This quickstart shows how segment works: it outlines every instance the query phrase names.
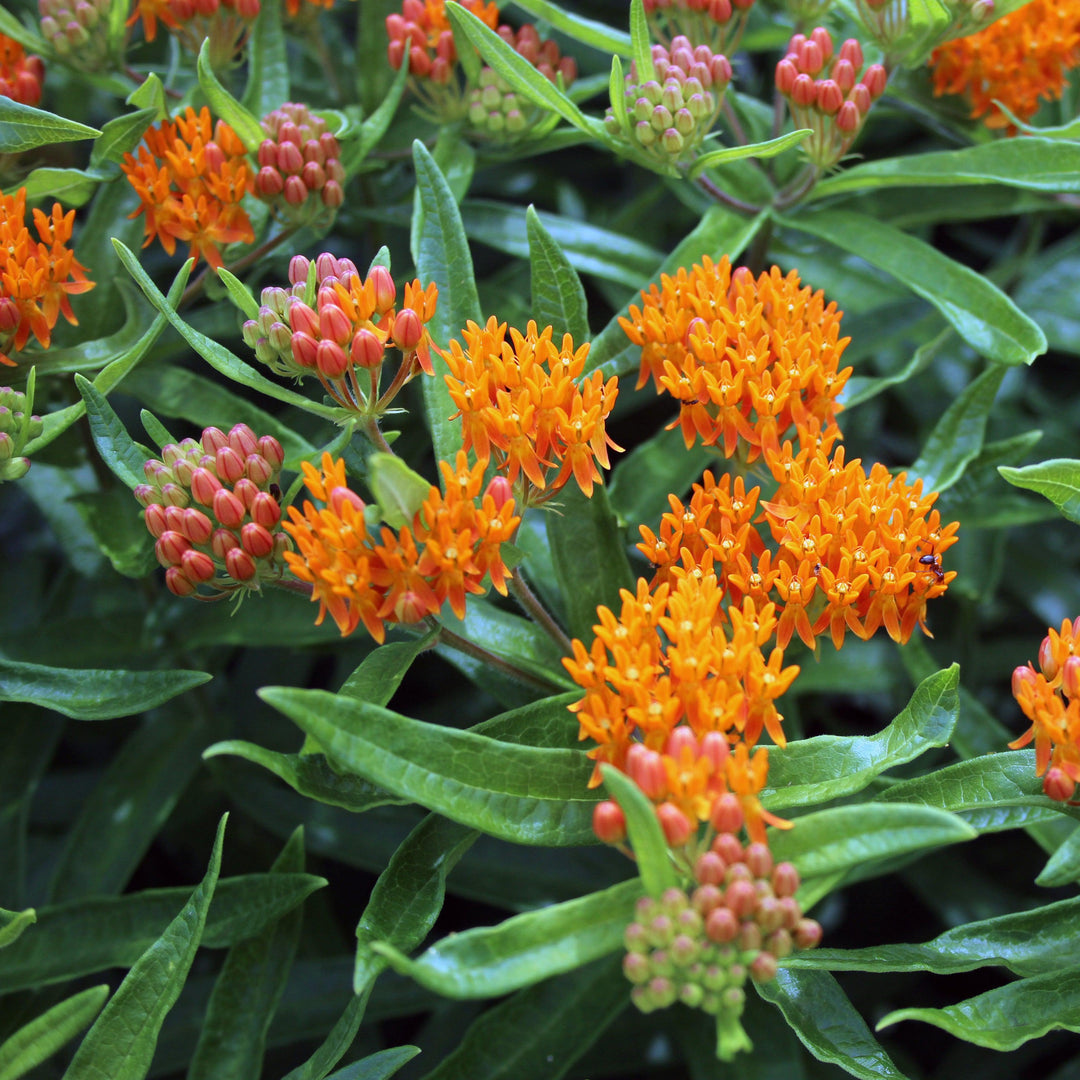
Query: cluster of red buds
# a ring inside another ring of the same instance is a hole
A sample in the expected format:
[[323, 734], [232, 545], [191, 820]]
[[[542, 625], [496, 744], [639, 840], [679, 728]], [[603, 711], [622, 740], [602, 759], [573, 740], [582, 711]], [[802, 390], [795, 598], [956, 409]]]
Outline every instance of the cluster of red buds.
[[[453, 78], [457, 55], [452, 31], [446, 14], [444, 0], [403, 0], [402, 12], [386, 16], [386, 28], [389, 39], [388, 58], [392, 68], [398, 71], [406, 59], [406, 49], [410, 75], [416, 79], [447, 87]], [[482, 0], [463, 0], [463, 6], [494, 30], [498, 27], [499, 11], [495, 3]]]
[[40, 102], [45, 73], [43, 61], [36, 55], [27, 56], [21, 44], [12, 39], [0, 34], [0, 97], [5, 97], [25, 105], [35, 106]]
[[254, 180], [255, 193], [264, 200], [278, 206], [290, 220], [304, 223], [316, 217], [332, 215], [344, 200], [345, 169], [340, 160], [340, 150], [336, 137], [328, 130], [326, 122], [303, 104], [287, 103], [265, 115], [261, 123], [268, 136], [258, 148], [259, 170]]
[[745, 1001], [744, 985], [748, 977], [761, 984], [776, 976], [779, 961], [795, 951], [816, 947], [823, 934], [819, 923], [804, 916], [795, 895], [801, 881], [795, 866], [786, 862], [774, 865], [768, 846], [756, 842], [745, 846], [731, 832], [716, 836], [710, 849], [699, 857], [692, 871], [696, 884], [689, 896], [679, 888], [667, 889], [659, 899], [645, 897], [637, 903], [636, 916], [625, 932], [624, 974], [634, 984], [631, 999], [643, 1013], [665, 1008], [678, 1001], [718, 1017], [721, 1051], [730, 1054], [747, 1046], [739, 1021]]
[[108, 15], [111, 0], [38, 0], [41, 34], [52, 46], [58, 55], [83, 70], [94, 71], [104, 67], [108, 58]]
[[30, 468], [30, 460], [22, 455], [25, 447], [42, 433], [44, 426], [41, 417], [31, 414], [32, 404], [26, 395], [9, 387], [0, 387], [0, 482], [20, 479]]
[[714, 53], [733, 53], [737, 50], [749, 13], [756, 0], [644, 0], [644, 7], [653, 38], [673, 48], [673, 39], [681, 35], [698, 44], [706, 44]]
[[888, 76], [882, 64], [872, 64], [863, 71], [864, 60], [861, 46], [856, 39], [847, 39], [835, 55], [832, 37], [826, 29], [818, 26], [809, 37], [798, 33], [791, 38], [786, 56], [777, 64], [775, 85], [787, 101], [796, 127], [812, 129], [802, 145], [810, 161], [820, 168], [830, 168], [846, 154], [863, 126], [871, 106], [884, 92]]
[[995, 10], [994, 0], [942, 0], [952, 18], [940, 37], [933, 41], [910, 42], [910, 48], [904, 46], [911, 28], [908, 0], [856, 0], [856, 5], [863, 22], [873, 39], [883, 49], [892, 64], [905, 62], [922, 63], [930, 50], [944, 40], [973, 33], [985, 25]]
[[[437, 289], [433, 282], [423, 289], [417, 279], [405, 286], [403, 306], [396, 308], [397, 291], [388, 268], [374, 265], [364, 279], [350, 260], [324, 252], [313, 263], [303, 256], [295, 256], [289, 264], [290, 289], [268, 288], [262, 291], [259, 317], [243, 324], [244, 341], [256, 351], [256, 357], [279, 374], [301, 378], [315, 374], [333, 399], [347, 409], [373, 415], [383, 413], [402, 386], [421, 371], [431, 375], [430, 340], [426, 325], [435, 313]], [[403, 358], [390, 387], [380, 395], [381, 372], [387, 347], [399, 349]], [[356, 367], [368, 371], [369, 385], [363, 388], [357, 378]]]
[[[258, 590], [261, 582], [281, 578], [285, 568], [283, 556], [290, 543], [279, 525], [282, 514], [276, 481], [285, 455], [279, 442], [271, 436], [256, 437], [251, 428], [239, 423], [226, 434], [213, 426], [204, 430], [200, 441], [189, 439], [162, 447], [162, 458], [149, 460], [143, 468], [148, 483], [138, 485], [133, 493], [144, 508], [146, 526], [155, 539], [155, 554], [166, 571], [166, 585], [175, 595], [214, 598], [244, 588]], [[197, 592], [202, 585], [214, 591], [210, 594]]]
[[718, 116], [726, 89], [732, 78], [731, 65], [724, 55], [715, 53], [706, 45], [693, 46], [685, 36], [674, 37], [670, 50], [661, 44], [651, 47], [655, 78], [642, 80], [634, 63], [624, 81], [624, 107], [627, 125], [622, 127], [613, 107], [606, 112], [605, 125], [612, 135], [621, 135], [665, 164], [691, 159]]

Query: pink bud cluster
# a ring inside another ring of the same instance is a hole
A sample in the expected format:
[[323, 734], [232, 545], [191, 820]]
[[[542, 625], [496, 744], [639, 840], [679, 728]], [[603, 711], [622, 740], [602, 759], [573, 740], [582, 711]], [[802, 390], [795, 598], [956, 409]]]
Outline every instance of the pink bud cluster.
[[706, 45], [693, 46], [685, 36], [673, 38], [671, 49], [655, 44], [652, 51], [655, 78], [641, 81], [635, 63], [624, 81], [624, 106], [628, 129], [622, 129], [613, 107], [605, 115], [605, 125], [611, 134], [620, 134], [665, 164], [690, 159], [718, 117], [724, 93], [732, 77], [731, 65], [725, 56], [715, 53]]
[[863, 71], [864, 61], [861, 46], [856, 39], [847, 39], [836, 54], [831, 36], [825, 28], [817, 27], [809, 37], [798, 33], [791, 38], [786, 56], [777, 64], [775, 81], [777, 88], [787, 101], [796, 127], [812, 129], [802, 144], [810, 160], [822, 169], [834, 165], [848, 150], [861, 129], [871, 106], [884, 92], [888, 76], [882, 64], [872, 64]]
[[577, 77], [577, 64], [573, 58], [563, 56], [556, 42], [552, 40], [542, 38], [534, 25], [526, 23], [516, 30], [506, 25], [498, 25], [497, 32], [514, 50], [531, 64], [546, 78], [553, 83], [557, 83], [561, 75], [563, 87], [568, 87]]
[[644, 7], [653, 38], [670, 47], [675, 36], [681, 35], [698, 44], [704, 44], [717, 53], [735, 53], [749, 13], [756, 0], [644, 0]]
[[290, 542], [278, 525], [282, 515], [276, 481], [285, 455], [279, 442], [271, 436], [257, 437], [247, 425], [237, 424], [227, 434], [215, 427], [205, 428], [199, 441], [189, 439], [162, 447], [162, 459], [150, 459], [143, 468], [148, 483], [137, 485], [133, 494], [143, 506], [146, 526], [155, 539], [155, 555], [166, 571], [166, 585], [177, 596], [197, 595], [200, 586], [206, 586], [219, 595], [240, 588], [258, 589], [261, 581], [279, 578], [285, 570], [283, 556]]
[[108, 46], [107, 35], [107, 19], [111, 0], [39, 0], [40, 27], [42, 36], [48, 40], [58, 55], [84, 70], [92, 71], [101, 68], [107, 59]]
[[[425, 4], [423, 0], [403, 0], [401, 12], [386, 16], [386, 28], [389, 39], [388, 56], [391, 67], [398, 71], [407, 58], [410, 76], [444, 86], [451, 82], [457, 58], [455, 43], [442, 4]], [[483, 0], [463, 0], [463, 6], [493, 29], [497, 26], [499, 14], [497, 4]]]
[[323, 209], [335, 211], [344, 201], [345, 170], [340, 160], [339, 144], [324, 120], [316, 115], [305, 104], [287, 103], [265, 115], [261, 123], [268, 136], [258, 148], [259, 169], [254, 182], [255, 192], [261, 199], [280, 205], [292, 219], [306, 220]]

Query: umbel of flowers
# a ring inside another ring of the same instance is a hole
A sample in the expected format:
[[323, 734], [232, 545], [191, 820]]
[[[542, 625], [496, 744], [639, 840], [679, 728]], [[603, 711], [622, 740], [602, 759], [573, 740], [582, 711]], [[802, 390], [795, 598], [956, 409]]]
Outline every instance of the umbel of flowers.
[[204, 41], [209, 40], [209, 56], [212, 66], [219, 67], [233, 62], [245, 43], [252, 24], [261, 10], [260, 0], [137, 0], [127, 25], [132, 26], [141, 20], [147, 42], [156, 38], [157, 24], [159, 19], [186, 50], [197, 55]]
[[98, 71], [108, 63], [108, 15], [111, 0], [38, 0], [41, 34], [67, 63], [87, 71]]
[[26, 188], [21, 188], [13, 195], [0, 195], [0, 364], [15, 366], [10, 354], [24, 349], [31, 336], [45, 349], [50, 345], [52, 331], [61, 313], [70, 324], [78, 324], [68, 297], [90, 290], [95, 284], [87, 279], [87, 272], [67, 246], [72, 234], [75, 210], [65, 211], [55, 202], [49, 215], [34, 208], [33, 220], [38, 239], [33, 240], [26, 224]]
[[257, 437], [247, 425], [237, 424], [227, 434], [213, 427], [204, 430], [200, 440], [189, 439], [162, 447], [161, 459], [152, 459], [143, 466], [147, 482], [136, 487], [133, 494], [144, 507], [144, 520], [155, 541], [155, 554], [166, 571], [166, 585], [176, 595], [213, 599], [240, 589], [259, 589], [263, 582], [279, 580], [284, 571], [283, 555], [289, 541], [279, 527], [281, 511], [277, 481], [284, 455], [280, 444], [272, 436]]

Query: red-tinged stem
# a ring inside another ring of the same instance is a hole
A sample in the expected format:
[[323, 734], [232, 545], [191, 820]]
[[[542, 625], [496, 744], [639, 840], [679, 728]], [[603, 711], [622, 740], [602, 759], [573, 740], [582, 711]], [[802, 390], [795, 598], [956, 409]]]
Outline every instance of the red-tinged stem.
[[755, 216], [761, 212], [762, 207], [748, 203], [736, 197], [725, 192], [706, 176], [702, 175], [696, 178], [696, 183], [711, 197], [718, 202], [746, 216]]
[[263, 584], [299, 594], [311, 599], [314, 587], [310, 584], [291, 577], [283, 577], [264, 582]]
[[563, 655], [570, 656], [573, 651], [571, 640], [543, 605], [524, 579], [519, 568], [515, 566], [509, 577], [509, 588], [525, 611], [557, 644]]
[[[286, 227], [276, 234], [226, 268], [232, 273], [237, 274], [259, 260], [297, 232], [300, 226], [294, 224]], [[177, 306], [178, 310], [201, 295], [211, 269], [208, 265], [186, 289]]]
[[510, 677], [537, 687], [549, 692], [553, 689], [561, 689], [557, 683], [522, 669], [486, 649], [451, 631], [437, 623], [429, 617], [428, 624], [439, 631], [439, 642], [496, 670]]
[[730, 128], [735, 139], [739, 145], [747, 145], [749, 140], [730, 103], [725, 96], [722, 107], [722, 112], [724, 117]]
[[782, 211], [798, 202], [813, 189], [818, 179], [819, 171], [816, 165], [808, 165], [785, 189], [778, 194], [774, 203], [774, 209]]
[[385, 438], [379, 427], [377, 419], [371, 415], [363, 418], [362, 427], [365, 434], [374, 445], [382, 452], [390, 454], [395, 454], [392, 448]]

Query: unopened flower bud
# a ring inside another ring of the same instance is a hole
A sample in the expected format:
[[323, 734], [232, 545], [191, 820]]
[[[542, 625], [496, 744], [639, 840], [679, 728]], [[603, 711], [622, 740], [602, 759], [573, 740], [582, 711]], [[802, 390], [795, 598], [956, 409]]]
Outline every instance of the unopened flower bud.
[[232, 492], [224, 487], [215, 492], [212, 501], [213, 514], [221, 525], [231, 529], [239, 528], [247, 514], [243, 502]]
[[749, 969], [750, 975], [754, 982], [760, 984], [770, 981], [775, 978], [778, 971], [778, 965], [776, 956], [769, 952], [761, 951], [751, 963]]
[[167, 569], [165, 577], [166, 585], [170, 592], [179, 597], [188, 597], [197, 591], [197, 585], [187, 578], [179, 566], [172, 566]]
[[727, 867], [723, 859], [714, 852], [710, 850], [699, 857], [694, 867], [694, 877], [700, 884], [711, 884], [718, 885], [723, 883]]
[[593, 817], [593, 831], [602, 842], [608, 844], [615, 844], [623, 842], [627, 837], [625, 816], [618, 804], [611, 800], [606, 800], [594, 806]]
[[692, 833], [691, 823], [685, 814], [673, 803], [665, 802], [656, 808], [656, 813], [667, 842], [672, 848], [679, 848], [686, 844]]
[[795, 945], [799, 949], [808, 949], [816, 947], [820, 942], [822, 935], [822, 928], [816, 920], [805, 918], [799, 924], [793, 936]]
[[226, 551], [225, 558], [226, 571], [233, 579], [239, 582], [247, 582], [257, 575], [257, 567], [252, 557], [240, 547]]
[[733, 912], [726, 906], [718, 906], [707, 915], [705, 923], [705, 933], [709, 940], [719, 944], [725, 944], [734, 940], [739, 932], [739, 921]]

